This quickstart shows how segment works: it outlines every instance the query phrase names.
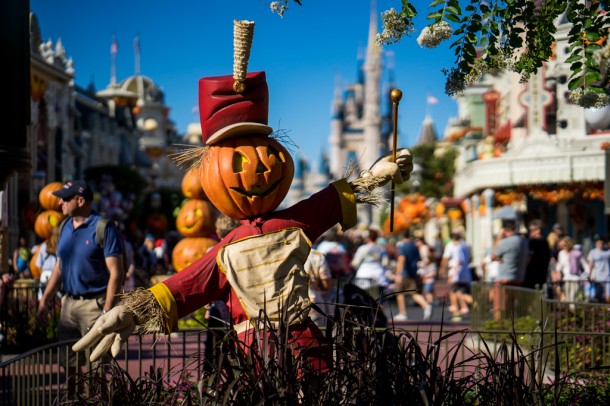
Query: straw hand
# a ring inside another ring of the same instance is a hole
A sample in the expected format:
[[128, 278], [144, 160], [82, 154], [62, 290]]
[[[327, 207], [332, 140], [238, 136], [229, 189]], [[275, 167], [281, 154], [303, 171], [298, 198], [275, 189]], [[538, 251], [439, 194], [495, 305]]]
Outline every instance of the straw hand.
[[121, 349], [122, 345], [135, 330], [137, 325], [133, 313], [124, 306], [117, 305], [107, 313], [100, 316], [88, 333], [73, 345], [72, 350], [76, 352], [84, 350], [91, 347], [96, 346], [92, 352], [89, 361], [93, 362], [101, 358], [103, 354], [110, 350], [113, 357], [117, 356]]

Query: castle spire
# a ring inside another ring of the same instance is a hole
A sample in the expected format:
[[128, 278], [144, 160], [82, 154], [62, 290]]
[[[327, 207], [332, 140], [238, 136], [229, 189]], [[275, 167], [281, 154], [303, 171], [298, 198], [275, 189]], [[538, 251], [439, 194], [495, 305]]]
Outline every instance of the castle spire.
[[377, 11], [376, 0], [371, 0], [371, 8], [369, 28], [367, 50], [367, 64], [375, 62], [379, 63], [381, 56], [381, 46], [378, 45], [376, 39], [378, 32], [378, 18]]
[[381, 62], [382, 49], [375, 41], [377, 33], [378, 23], [377, 25], [378, 17], [376, 9], [376, 0], [371, 0], [371, 7], [368, 44], [364, 69], [365, 73], [363, 117], [364, 141], [365, 146], [362, 163], [367, 167], [373, 164], [380, 151], [380, 126], [381, 122], [380, 113], [380, 95], [381, 73], [382, 69]]

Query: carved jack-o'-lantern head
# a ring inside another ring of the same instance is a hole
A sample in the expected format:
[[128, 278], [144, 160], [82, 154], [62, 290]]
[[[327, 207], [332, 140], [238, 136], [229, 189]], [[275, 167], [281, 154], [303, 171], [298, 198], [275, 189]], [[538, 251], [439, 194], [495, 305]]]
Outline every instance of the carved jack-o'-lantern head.
[[273, 138], [267, 137], [273, 130], [267, 125], [268, 113], [268, 90], [265, 72], [254, 72], [247, 75], [239, 90], [234, 90], [234, 76], [223, 76], [204, 78], [199, 81], [199, 100], [202, 137], [207, 149], [201, 160], [200, 181], [207, 197], [221, 212], [230, 217], [237, 219], [253, 218], [275, 210], [287, 194], [294, 174], [294, 163], [288, 151]]
[[282, 145], [272, 138], [258, 136], [258, 137], [242, 137], [225, 139], [210, 147], [201, 163], [201, 182], [204, 189], [211, 202], [224, 214], [235, 219], [242, 219], [256, 217], [275, 210], [285, 197], [290, 187], [294, 173], [294, 163], [289, 153]]

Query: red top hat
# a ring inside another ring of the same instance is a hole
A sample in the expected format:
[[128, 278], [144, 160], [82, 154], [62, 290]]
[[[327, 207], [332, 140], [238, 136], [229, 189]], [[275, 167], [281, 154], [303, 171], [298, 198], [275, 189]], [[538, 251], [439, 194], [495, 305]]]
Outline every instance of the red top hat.
[[245, 82], [245, 89], [242, 93], [238, 93], [232, 88], [235, 81], [232, 75], [203, 78], [199, 80], [199, 107], [202, 130], [202, 139], [204, 144], [210, 145], [229, 137], [246, 135], [259, 136], [267, 136], [273, 132], [272, 128], [268, 126], [268, 89], [265, 72], [258, 72], [248, 73]]

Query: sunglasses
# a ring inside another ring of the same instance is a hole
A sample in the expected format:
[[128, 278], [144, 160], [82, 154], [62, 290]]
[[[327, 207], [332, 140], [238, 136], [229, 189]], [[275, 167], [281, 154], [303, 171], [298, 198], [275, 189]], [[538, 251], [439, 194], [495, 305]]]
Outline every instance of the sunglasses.
[[79, 196], [76, 195], [72, 195], [72, 196], [64, 198], [62, 198], [63, 201], [67, 203], [73, 200], [75, 198]]

